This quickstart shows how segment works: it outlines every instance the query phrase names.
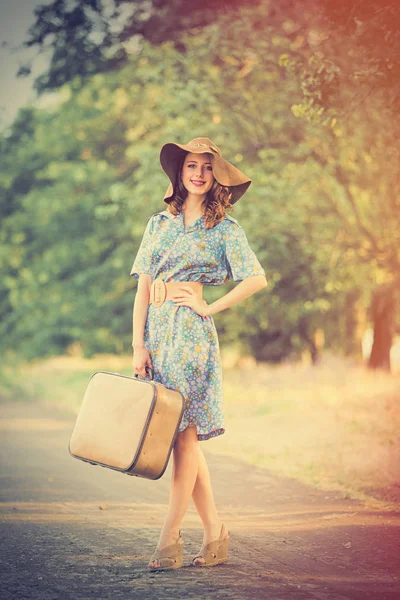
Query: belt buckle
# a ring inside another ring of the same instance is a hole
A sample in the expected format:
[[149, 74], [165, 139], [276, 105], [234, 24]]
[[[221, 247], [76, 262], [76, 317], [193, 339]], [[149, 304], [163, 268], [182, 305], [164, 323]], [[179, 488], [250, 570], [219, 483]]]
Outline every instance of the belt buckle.
[[152, 303], [157, 307], [161, 306], [164, 302], [167, 294], [166, 285], [164, 281], [160, 278], [156, 278], [153, 283], [154, 289], [154, 298]]

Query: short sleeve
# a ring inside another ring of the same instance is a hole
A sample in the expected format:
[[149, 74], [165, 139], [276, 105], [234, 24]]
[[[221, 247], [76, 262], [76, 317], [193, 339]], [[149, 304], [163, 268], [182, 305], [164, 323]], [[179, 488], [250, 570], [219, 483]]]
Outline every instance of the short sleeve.
[[254, 252], [249, 245], [244, 229], [237, 223], [231, 223], [225, 236], [225, 253], [227, 265], [228, 280], [241, 281], [246, 278], [252, 276], [261, 275], [266, 276], [265, 270], [263, 269]]
[[152, 235], [154, 228], [154, 221], [153, 216], [150, 217], [146, 226], [140, 246], [130, 272], [130, 276], [132, 276], [136, 279], [139, 279], [139, 274], [153, 274], [152, 261]]

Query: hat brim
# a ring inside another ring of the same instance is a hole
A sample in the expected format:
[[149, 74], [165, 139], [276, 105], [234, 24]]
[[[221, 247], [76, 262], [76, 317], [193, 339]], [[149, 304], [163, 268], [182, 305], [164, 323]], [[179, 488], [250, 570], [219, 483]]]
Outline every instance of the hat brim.
[[213, 152], [213, 146], [205, 148], [203, 147], [194, 148], [189, 145], [182, 145], [174, 143], [167, 143], [162, 148], [160, 154], [160, 162], [163, 169], [171, 181], [163, 200], [168, 203], [172, 200], [178, 167], [186, 153], [204, 154], [206, 153], [210, 154], [213, 167], [213, 174], [217, 182], [230, 188], [232, 193], [231, 204], [235, 203], [244, 195], [251, 183], [251, 179], [246, 176], [238, 169], [228, 161], [220, 156], [217, 151]]

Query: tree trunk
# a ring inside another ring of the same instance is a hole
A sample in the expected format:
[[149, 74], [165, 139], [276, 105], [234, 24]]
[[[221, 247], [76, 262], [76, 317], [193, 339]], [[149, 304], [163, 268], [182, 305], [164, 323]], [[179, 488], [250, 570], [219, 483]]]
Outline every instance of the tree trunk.
[[368, 365], [371, 369], [381, 369], [391, 372], [390, 356], [390, 352], [396, 327], [397, 290], [393, 284], [386, 284], [377, 288], [373, 295], [371, 306], [371, 315], [373, 324], [374, 334], [373, 343]]
[[322, 329], [317, 329], [312, 332], [310, 329], [306, 319], [300, 319], [298, 326], [299, 333], [301, 337], [305, 343], [308, 351], [310, 355], [311, 361], [313, 365], [317, 365], [320, 361], [321, 355], [321, 351], [324, 345], [324, 333]]
[[364, 332], [366, 328], [366, 313], [362, 299], [361, 289], [355, 288], [348, 292], [345, 299], [344, 312], [344, 352], [346, 356], [354, 357], [361, 360], [362, 358], [362, 340]]

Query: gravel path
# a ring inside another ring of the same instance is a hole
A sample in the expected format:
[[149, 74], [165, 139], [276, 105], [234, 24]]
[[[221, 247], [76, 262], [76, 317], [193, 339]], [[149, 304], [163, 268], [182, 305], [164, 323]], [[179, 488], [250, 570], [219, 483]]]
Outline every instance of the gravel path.
[[146, 564], [156, 544], [166, 508], [171, 465], [161, 480], [154, 482], [127, 476], [73, 459], [66, 448], [74, 423], [37, 404], [2, 404], [0, 424], [1, 487], [0, 496], [0, 538], [1, 600], [33, 599], [44, 600], [126, 599], [173, 600], [181, 598], [242, 600], [252, 598], [276, 600], [399, 600], [400, 593], [400, 512], [388, 507], [368, 506], [357, 501], [342, 498], [340, 494], [322, 492], [288, 479], [277, 478], [265, 470], [207, 452], [207, 442], [202, 443], [208, 459], [220, 512], [231, 533], [230, 562], [212, 569], [197, 569], [190, 566], [190, 559], [199, 550], [202, 534], [200, 522], [192, 506], [185, 519], [183, 526], [185, 568], [173, 572], [149, 573]]

